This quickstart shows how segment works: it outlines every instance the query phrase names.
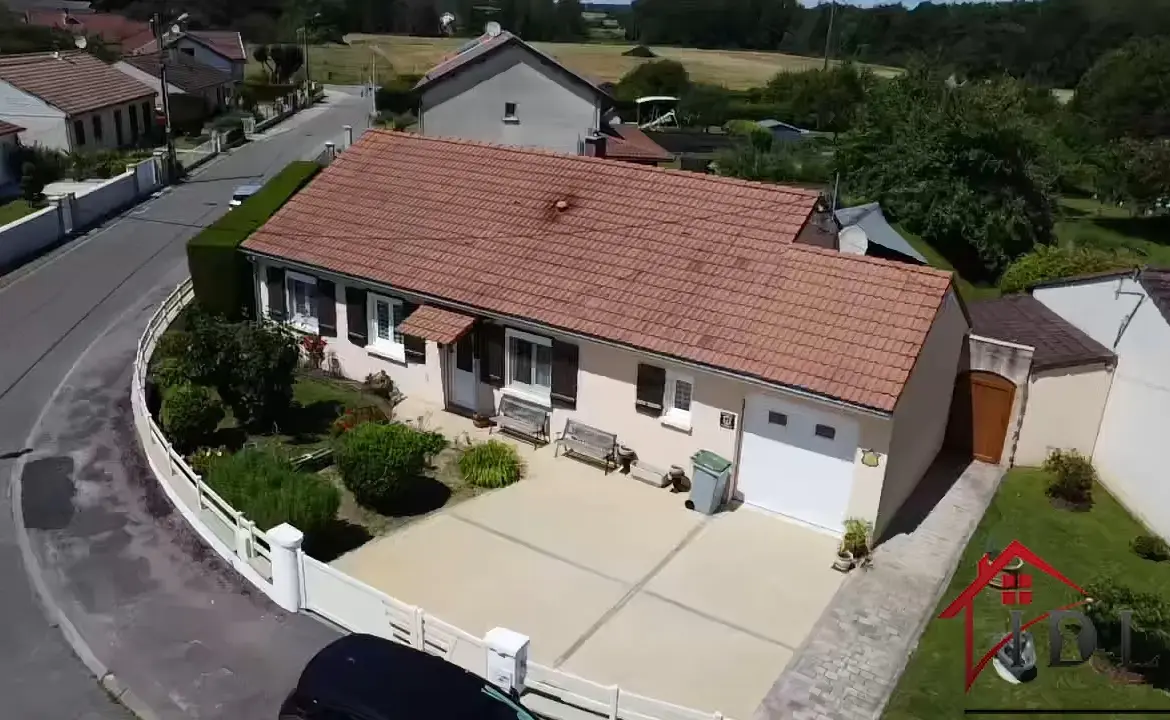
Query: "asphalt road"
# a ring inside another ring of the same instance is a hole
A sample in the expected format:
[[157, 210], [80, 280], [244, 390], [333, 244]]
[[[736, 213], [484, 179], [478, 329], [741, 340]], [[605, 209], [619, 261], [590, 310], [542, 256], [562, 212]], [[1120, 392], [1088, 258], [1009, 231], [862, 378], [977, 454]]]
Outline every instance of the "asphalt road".
[[[0, 499], [0, 673], [1, 716], [31, 720], [125, 720], [127, 711], [112, 702], [47, 618], [29, 582], [17, 541], [10, 482], [16, 468], [32, 458], [61, 455], [59, 448], [37, 446], [63, 442], [108, 453], [111, 438], [125, 444], [134, 437], [115, 437], [117, 414], [111, 407], [126, 399], [121, 397], [137, 331], [152, 306], [186, 275], [184, 241], [226, 212], [233, 188], [250, 180], [266, 179], [293, 160], [314, 157], [328, 140], [337, 140], [345, 124], [353, 125], [356, 136], [365, 126], [366, 101], [348, 93], [331, 93], [328, 103], [300, 113], [259, 139], [209, 163], [187, 180], [34, 263], [0, 279], [0, 481], [8, 491]], [[50, 479], [42, 483], [24, 484], [25, 513], [44, 540], [62, 536], [57, 524], [70, 525], [69, 508], [76, 506], [81, 479], [28, 461]], [[124, 639], [117, 633], [134, 623], [101, 626], [104, 647], [93, 647], [96, 655], [151, 638]], [[152, 565], [169, 557], [157, 549], [182, 544], [163, 526], [149, 542], [156, 550]], [[102, 567], [102, 554], [95, 552], [85, 571], [100, 579], [125, 570], [122, 566]], [[197, 690], [206, 706], [215, 707], [215, 684]], [[90, 386], [104, 376], [107, 386], [77, 397], [75, 386]], [[110, 529], [90, 526], [90, 543], [106, 538]], [[73, 601], [91, 607], [95, 598], [54, 598], [64, 606]], [[85, 421], [92, 416], [109, 420], [103, 427]], [[78, 586], [49, 583], [50, 587], [69, 592]], [[162, 679], [152, 695], [167, 697]], [[99, 598], [104, 604], [117, 606], [119, 598]], [[247, 614], [252, 606], [244, 602], [235, 610]]]

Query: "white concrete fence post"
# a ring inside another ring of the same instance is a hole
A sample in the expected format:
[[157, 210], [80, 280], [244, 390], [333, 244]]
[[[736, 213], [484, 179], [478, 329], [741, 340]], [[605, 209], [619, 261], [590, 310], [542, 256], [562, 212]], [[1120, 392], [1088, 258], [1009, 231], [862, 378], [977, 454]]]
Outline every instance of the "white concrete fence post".
[[250, 546], [252, 542], [252, 522], [242, 517], [238, 517], [236, 522], [235, 533], [235, 546], [236, 554], [242, 559], [246, 561], [251, 558], [251, 551]]
[[329, 158], [332, 159], [336, 157], [335, 143], [331, 141], [328, 141], [325, 143]]
[[495, 627], [484, 636], [485, 651], [487, 655], [487, 680], [506, 692], [520, 694], [524, 693], [527, 670], [527, 663], [530, 640], [528, 636], [503, 628]]
[[304, 537], [302, 532], [287, 523], [283, 523], [266, 532], [270, 547], [273, 590], [273, 599], [284, 609], [290, 612], [300, 611], [301, 587], [299, 552]]
[[353, 129], [351, 125], [343, 126], [345, 141], [343, 149], [348, 149], [353, 143]]

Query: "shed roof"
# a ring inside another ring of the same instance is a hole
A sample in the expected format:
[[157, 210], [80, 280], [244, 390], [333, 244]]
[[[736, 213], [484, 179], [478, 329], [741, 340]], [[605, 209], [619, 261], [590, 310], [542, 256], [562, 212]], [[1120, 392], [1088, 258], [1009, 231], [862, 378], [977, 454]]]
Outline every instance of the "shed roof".
[[834, 213], [841, 228], [859, 226], [865, 233], [868, 241], [929, 265], [925, 257], [906, 241], [886, 220], [879, 203], [875, 202], [852, 207], [839, 209]]
[[1030, 294], [1018, 294], [971, 303], [968, 307], [974, 333], [988, 337], [1034, 347], [1033, 368], [1037, 370], [1053, 369], [1114, 362], [1116, 358], [1114, 353], [1061, 317]]

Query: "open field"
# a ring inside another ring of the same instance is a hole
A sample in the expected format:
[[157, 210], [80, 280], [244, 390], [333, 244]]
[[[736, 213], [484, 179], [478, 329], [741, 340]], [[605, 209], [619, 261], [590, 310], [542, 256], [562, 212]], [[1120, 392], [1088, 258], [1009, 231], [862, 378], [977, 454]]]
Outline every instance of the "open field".
[[[376, 58], [379, 81], [384, 81], [396, 73], [421, 75], [465, 42], [467, 38], [431, 38], [385, 35], [352, 34], [345, 37], [349, 45], [313, 46], [310, 50], [311, 73], [315, 79], [328, 83], [343, 84], [361, 84], [369, 77], [372, 62]], [[803, 70], [822, 67], [821, 59], [763, 52], [711, 50], [689, 48], [653, 47], [659, 57], [677, 60], [685, 65], [693, 81], [726, 85], [734, 90], [763, 85], [778, 72]], [[616, 81], [628, 71], [647, 60], [622, 55], [632, 44], [586, 43], [532, 43], [538, 48], [563, 63], [569, 68], [597, 82]], [[874, 71], [886, 76], [898, 73], [897, 69], [874, 66]], [[250, 72], [260, 68], [253, 60]]]

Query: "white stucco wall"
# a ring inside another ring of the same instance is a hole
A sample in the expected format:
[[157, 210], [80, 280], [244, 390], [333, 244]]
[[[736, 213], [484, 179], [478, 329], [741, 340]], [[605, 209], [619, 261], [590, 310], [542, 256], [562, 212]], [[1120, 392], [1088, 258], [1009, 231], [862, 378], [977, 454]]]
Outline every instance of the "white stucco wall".
[[237, 81], [243, 79], [243, 67], [245, 63], [234, 62], [209, 49], [203, 44], [184, 36], [174, 43], [175, 51], [191, 55], [199, 62], [231, 75]]
[[64, 113], [33, 95], [24, 92], [4, 81], [0, 81], [0, 118], [27, 129], [21, 134], [24, 145], [40, 145], [65, 151], [70, 150], [69, 137]]
[[921, 480], [943, 446], [956, 378], [969, 327], [953, 288], [946, 296], [895, 408], [893, 419], [893, 431], [885, 474], [876, 515], [875, 532], [880, 534]]
[[[487, 58], [436, 84], [422, 94], [419, 133], [429, 136], [453, 137], [509, 145], [537, 147], [574, 155], [579, 154], [580, 142], [600, 125], [600, 101], [596, 94], [521, 48], [512, 46], [498, 50]], [[505, 103], [516, 103], [518, 123], [504, 122]]]
[[[711, 450], [736, 463], [745, 397], [762, 393], [775, 396], [794, 406], [849, 419], [859, 426], [859, 442], [854, 461], [854, 484], [847, 516], [876, 520], [890, 445], [890, 419], [778, 390], [769, 390], [753, 383], [686, 366], [635, 351], [563, 335], [519, 322], [507, 326], [579, 346], [578, 392], [576, 409], [552, 408], [549, 432], [555, 436], [570, 417], [618, 435], [619, 441], [635, 450], [640, 460], [664, 470], [675, 464], [690, 469], [690, 456], [700, 449]], [[348, 340], [344, 278], [318, 273], [314, 275], [335, 283], [337, 338], [326, 338], [329, 351], [335, 354], [346, 377], [359, 380], [371, 373], [385, 371], [404, 393], [443, 408], [445, 404], [445, 375], [449, 360], [448, 349], [428, 341], [425, 363], [399, 363], [370, 353]], [[646, 362], [693, 378], [692, 422], [689, 433], [664, 425], [662, 419], [635, 411], [637, 364]], [[505, 391], [480, 382], [480, 412], [491, 414]], [[258, 307], [268, 313], [267, 266], [257, 261], [255, 268]], [[860, 461], [865, 450], [874, 450], [883, 457], [878, 467], [867, 467]], [[421, 299], [367, 285], [361, 287], [416, 303]], [[735, 429], [721, 428], [720, 418], [725, 411], [734, 414]]]
[[1103, 413], [1113, 377], [1112, 369], [1100, 364], [1084, 367], [1035, 371], [1029, 382], [1024, 414], [1013, 461], [1015, 465], [1036, 466], [1041, 465], [1053, 449], [1075, 450], [1088, 457], [1093, 455]]
[[1067, 320], [1118, 354], [1118, 360], [1093, 454], [1093, 461], [1103, 482], [1132, 512], [1163, 536], [1170, 537], [1170, 483], [1166, 479], [1163, 453], [1170, 424], [1170, 326], [1138, 283], [1126, 277], [1072, 284], [1034, 290], [1034, 296]]

